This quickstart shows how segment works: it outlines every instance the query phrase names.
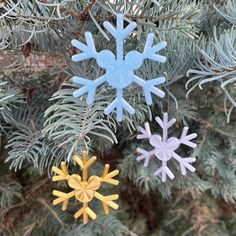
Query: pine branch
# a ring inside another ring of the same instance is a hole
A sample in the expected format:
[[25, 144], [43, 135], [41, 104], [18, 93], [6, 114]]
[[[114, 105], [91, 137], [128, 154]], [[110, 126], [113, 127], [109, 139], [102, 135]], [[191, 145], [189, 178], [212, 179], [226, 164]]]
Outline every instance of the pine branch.
[[[235, 92], [234, 85], [236, 81], [236, 65], [235, 61], [236, 51], [233, 49], [236, 45], [236, 40], [235, 35], [236, 31], [234, 27], [230, 28], [232, 29], [226, 31], [219, 36], [221, 37], [217, 37], [216, 28], [214, 28], [214, 38], [208, 42], [206, 39], [203, 39], [201, 45], [202, 49], [199, 49], [199, 53], [198, 58], [196, 62], [196, 67], [199, 69], [192, 69], [188, 71], [187, 75], [189, 76], [193, 74], [192, 78], [190, 78], [186, 84], [186, 86], [189, 90], [187, 94], [188, 95], [198, 86], [202, 89], [204, 84], [207, 84], [216, 81], [220, 84], [219, 88], [223, 91], [225, 96], [232, 106], [236, 107], [236, 96]], [[194, 84], [190, 87], [188, 86]]]
[[[13, 205], [14, 201], [17, 199], [23, 198], [22, 197], [22, 186], [16, 181], [8, 181], [8, 183], [6, 179], [3, 179], [4, 181], [1, 181], [0, 184], [0, 207], [3, 208], [7, 208]], [[5, 181], [7, 182], [5, 184], [4, 180]]]
[[3, 124], [6, 123], [12, 123], [14, 122], [13, 115], [13, 110], [18, 106], [23, 103], [24, 103], [23, 97], [20, 93], [19, 90], [9, 88], [7, 85], [7, 82], [1, 82], [1, 79], [0, 82], [0, 125], [0, 129], [4, 130]]
[[217, 12], [230, 22], [230, 23], [235, 24], [236, 24], [236, 4], [235, 0], [229, 0], [225, 2], [222, 6], [218, 6], [214, 4], [213, 6]]
[[[73, 153], [77, 150], [81, 150], [89, 144], [91, 140], [96, 139], [96, 137], [106, 140], [112, 143], [117, 142], [114, 134], [111, 127], [115, 127], [115, 123], [108, 118], [104, 117], [103, 112], [103, 108], [106, 104], [104, 97], [101, 93], [98, 93], [96, 97], [95, 104], [92, 106], [88, 107], [85, 102], [72, 96], [73, 89], [63, 89], [54, 94], [52, 100], [56, 101], [52, 106], [48, 108], [45, 114], [47, 118], [45, 122], [45, 127], [43, 133], [47, 135], [49, 139], [59, 142], [59, 147], [67, 146], [70, 150], [68, 153], [68, 159], [71, 159]], [[73, 85], [69, 83], [65, 83], [65, 85], [70, 87]], [[65, 132], [61, 132], [62, 129]]]

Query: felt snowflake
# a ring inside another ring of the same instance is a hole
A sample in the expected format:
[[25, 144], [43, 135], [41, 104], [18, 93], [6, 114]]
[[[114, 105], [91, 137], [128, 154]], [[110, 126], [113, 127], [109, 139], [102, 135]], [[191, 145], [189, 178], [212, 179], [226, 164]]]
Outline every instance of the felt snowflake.
[[109, 214], [109, 207], [114, 209], [118, 209], [118, 205], [113, 201], [118, 199], [119, 195], [115, 194], [106, 196], [104, 196], [97, 191], [101, 186], [101, 184], [105, 182], [114, 185], [118, 185], [119, 181], [112, 178], [119, 174], [119, 170], [115, 170], [109, 173], [109, 166], [107, 163], [104, 167], [101, 177], [95, 175], [88, 177], [88, 169], [93, 163], [96, 159], [95, 155], [88, 160], [87, 159], [87, 154], [84, 150], [82, 153], [82, 161], [78, 156], [74, 156], [73, 159], [80, 167], [82, 171], [82, 178], [79, 174], [74, 174], [70, 175], [68, 172], [67, 167], [65, 162], [61, 162], [61, 169], [54, 166], [52, 167], [52, 171], [58, 174], [52, 178], [52, 181], [67, 181], [68, 185], [72, 190], [71, 192], [67, 193], [62, 192], [57, 190], [53, 190], [52, 194], [58, 197], [53, 201], [53, 205], [58, 205], [56, 204], [62, 203], [62, 211], [66, 211], [69, 199], [74, 197], [79, 203], [82, 203], [82, 206], [74, 215], [75, 218], [79, 218], [82, 214], [83, 218], [83, 223], [87, 224], [88, 220], [88, 216], [95, 220], [97, 216], [94, 212], [87, 204], [95, 198], [101, 201], [102, 203], [105, 214]]
[[172, 119], [168, 122], [168, 114], [164, 112], [162, 121], [160, 117], [156, 117], [156, 121], [163, 130], [162, 138], [160, 135], [151, 133], [149, 123], [145, 122], [145, 129], [139, 126], [138, 128], [141, 133], [136, 137], [139, 139], [149, 139], [149, 143], [154, 149], [150, 151], [145, 150], [137, 147], [137, 152], [141, 154], [141, 155], [137, 157], [137, 161], [144, 160], [144, 166], [147, 167], [151, 158], [155, 156], [159, 160], [162, 162], [162, 166], [155, 171], [154, 175], [160, 175], [163, 182], [166, 182], [167, 176], [171, 179], [174, 179], [174, 175], [168, 167], [167, 162], [172, 158], [179, 162], [180, 167], [182, 175], [186, 175], [186, 169], [190, 170], [191, 172], [195, 172], [195, 168], [190, 164], [197, 160], [193, 157], [189, 157], [183, 158], [176, 153], [176, 151], [179, 147], [182, 144], [192, 148], [196, 147], [195, 143], [191, 142], [191, 140], [197, 137], [197, 133], [193, 133], [187, 136], [188, 127], [184, 127], [182, 134], [180, 138], [172, 137], [168, 138], [168, 130], [176, 121], [176, 119]]
[[96, 59], [97, 65], [104, 69], [105, 69], [105, 74], [94, 80], [90, 80], [75, 76], [72, 78], [73, 82], [84, 86], [74, 92], [73, 97], [79, 97], [88, 92], [86, 103], [89, 105], [93, 104], [95, 94], [97, 87], [106, 82], [116, 90], [116, 98], [104, 111], [105, 114], [109, 114], [114, 110], [116, 110], [117, 118], [118, 121], [122, 121], [123, 117], [123, 109], [132, 114], [136, 113], [134, 109], [123, 97], [123, 90], [129, 86], [134, 82], [143, 88], [146, 101], [148, 105], [152, 104], [152, 97], [151, 93], [153, 93], [161, 98], [165, 96], [164, 92], [154, 86], [165, 82], [165, 77], [160, 77], [146, 81], [138, 77], [134, 72], [136, 69], [140, 68], [145, 59], [149, 59], [160, 62], [166, 62], [166, 57], [156, 54], [157, 52], [166, 47], [166, 42], [163, 41], [153, 46], [154, 34], [150, 33], [148, 34], [145, 46], [143, 52], [141, 53], [135, 50], [128, 52], [124, 57], [123, 53], [124, 47], [124, 40], [136, 27], [136, 22], [129, 23], [124, 29], [123, 14], [117, 14], [117, 24], [116, 28], [106, 21], [104, 22], [104, 26], [116, 40], [116, 56], [110, 50], [103, 50], [97, 53], [94, 43], [92, 35], [89, 31], [85, 33], [86, 45], [75, 39], [72, 41], [72, 45], [79, 49], [83, 53], [72, 56], [72, 60], [76, 62], [87, 59], [92, 58]]

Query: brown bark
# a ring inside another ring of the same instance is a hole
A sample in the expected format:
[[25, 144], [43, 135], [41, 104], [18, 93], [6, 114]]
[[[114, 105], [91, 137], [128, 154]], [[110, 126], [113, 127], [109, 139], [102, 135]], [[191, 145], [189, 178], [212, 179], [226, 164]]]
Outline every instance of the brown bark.
[[24, 55], [24, 52], [17, 52], [17, 55], [13, 54], [13, 52], [7, 51], [0, 51], [0, 71], [4, 71], [13, 70], [17, 68], [17, 71], [33, 71], [31, 72], [39, 71], [54, 67], [66, 67], [65, 59], [62, 54], [55, 53], [39, 52], [31, 51], [27, 53], [27, 56]]

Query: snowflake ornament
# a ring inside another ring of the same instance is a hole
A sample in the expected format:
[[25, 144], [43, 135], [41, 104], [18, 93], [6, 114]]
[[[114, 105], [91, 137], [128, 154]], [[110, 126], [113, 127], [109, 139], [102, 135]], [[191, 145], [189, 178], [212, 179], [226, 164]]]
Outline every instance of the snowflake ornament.
[[136, 28], [137, 24], [134, 22], [129, 23], [128, 26], [124, 27], [123, 14], [117, 14], [117, 25], [115, 29], [108, 21], [104, 21], [104, 26], [116, 40], [116, 56], [110, 50], [103, 50], [97, 53], [94, 43], [92, 35], [89, 31], [85, 33], [86, 45], [75, 39], [72, 40], [72, 45], [81, 51], [81, 54], [72, 55], [72, 60], [76, 62], [92, 58], [96, 59], [97, 64], [103, 69], [105, 69], [105, 74], [94, 80], [90, 80], [75, 76], [72, 79], [74, 83], [82, 85], [84, 86], [74, 92], [73, 97], [79, 97], [88, 92], [86, 103], [89, 105], [93, 104], [95, 94], [97, 87], [106, 82], [116, 90], [116, 99], [103, 111], [106, 115], [110, 114], [113, 110], [116, 110], [117, 120], [122, 122], [123, 116], [123, 110], [124, 110], [133, 115], [135, 112], [134, 108], [123, 98], [123, 90], [129, 86], [134, 82], [143, 88], [145, 98], [148, 105], [152, 105], [152, 98], [151, 93], [153, 93], [161, 98], [165, 96], [164, 92], [154, 86], [165, 83], [165, 77], [160, 77], [146, 81], [138, 77], [134, 72], [136, 69], [140, 68], [144, 60], [148, 59], [164, 63], [166, 61], [166, 57], [156, 54], [157, 52], [166, 47], [167, 43], [163, 41], [153, 46], [154, 34], [150, 33], [148, 34], [145, 46], [143, 52], [141, 53], [135, 50], [128, 52], [124, 57], [123, 53], [124, 47], [124, 39]]
[[168, 138], [168, 130], [176, 121], [176, 119], [172, 119], [168, 122], [168, 114], [164, 112], [162, 121], [160, 117], [156, 117], [156, 121], [162, 129], [163, 133], [162, 138], [160, 135], [151, 133], [149, 123], [145, 122], [145, 129], [139, 126], [138, 128], [141, 133], [136, 137], [139, 139], [149, 139], [149, 142], [154, 149], [150, 151], [145, 150], [137, 147], [137, 152], [141, 154], [141, 155], [137, 157], [137, 161], [144, 160], [144, 166], [147, 167], [151, 158], [155, 156], [159, 160], [162, 162], [162, 166], [158, 169], [156, 171], [153, 175], [157, 175], [161, 176], [162, 182], [166, 182], [167, 178], [174, 179], [174, 175], [168, 167], [167, 162], [172, 158], [179, 162], [180, 167], [182, 175], [186, 175], [186, 168], [192, 172], [196, 170], [190, 163], [196, 162], [196, 158], [190, 157], [183, 158], [175, 152], [179, 147], [182, 144], [195, 149], [197, 145], [190, 141], [198, 136], [195, 132], [187, 136], [188, 127], [184, 127], [182, 134], [180, 138], [172, 137]]
[[87, 224], [88, 220], [88, 216], [94, 220], [95, 220], [97, 216], [91, 208], [89, 208], [88, 203], [92, 201], [95, 198], [101, 201], [102, 203], [105, 214], [109, 214], [109, 207], [114, 209], [118, 209], [118, 205], [113, 201], [118, 199], [119, 195], [116, 194], [105, 196], [96, 191], [101, 187], [101, 184], [105, 182], [114, 185], [118, 185], [119, 181], [112, 178], [119, 174], [119, 170], [115, 170], [109, 173], [109, 166], [107, 163], [104, 167], [101, 177], [95, 175], [88, 177], [88, 169], [96, 160], [96, 155], [87, 160], [87, 154], [84, 150], [82, 153], [82, 161], [79, 156], [74, 156], [73, 159], [80, 167], [82, 171], [82, 178], [79, 174], [74, 174], [70, 175], [68, 172], [67, 167], [65, 162], [61, 162], [61, 169], [54, 166], [52, 167], [52, 171], [58, 174], [52, 178], [52, 181], [67, 181], [69, 187], [72, 188], [72, 192], [66, 193], [57, 190], [53, 190], [52, 194], [58, 197], [53, 201], [53, 205], [58, 205], [56, 204], [62, 203], [62, 210], [65, 211], [68, 205], [69, 199], [74, 197], [82, 206], [74, 215], [75, 218], [80, 218], [78, 217], [83, 216], [83, 223]]

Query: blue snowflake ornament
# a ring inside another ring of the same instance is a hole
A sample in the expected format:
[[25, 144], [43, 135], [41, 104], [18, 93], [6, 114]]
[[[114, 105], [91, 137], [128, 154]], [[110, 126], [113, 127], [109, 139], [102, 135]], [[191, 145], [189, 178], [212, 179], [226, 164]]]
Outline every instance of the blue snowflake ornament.
[[73, 93], [73, 97], [79, 97], [86, 93], [88, 93], [86, 103], [89, 105], [93, 104], [95, 94], [97, 87], [106, 82], [116, 90], [116, 99], [103, 111], [106, 115], [110, 114], [113, 110], [116, 110], [117, 120], [122, 122], [123, 116], [123, 109], [132, 114], [136, 113], [134, 109], [123, 97], [123, 90], [129, 86], [134, 82], [142, 87], [147, 105], [152, 105], [152, 98], [151, 93], [153, 93], [161, 98], [165, 96], [164, 92], [154, 86], [165, 83], [165, 77], [160, 77], [146, 81], [138, 77], [134, 72], [136, 69], [140, 68], [143, 63], [144, 59], [148, 59], [164, 63], [166, 61], [166, 57], [156, 54], [157, 52], [166, 47], [167, 43], [163, 41], [158, 44], [153, 46], [154, 34], [150, 33], [148, 34], [145, 46], [143, 52], [141, 53], [135, 50], [128, 52], [124, 57], [123, 53], [124, 47], [124, 40], [137, 26], [135, 22], [131, 22], [124, 28], [123, 14], [117, 14], [117, 25], [115, 29], [113, 25], [106, 21], [104, 22], [104, 26], [116, 40], [116, 56], [110, 50], [104, 50], [97, 52], [94, 43], [92, 35], [89, 31], [85, 33], [86, 45], [75, 39], [72, 40], [72, 45], [83, 52], [72, 56], [72, 60], [76, 62], [92, 58], [96, 59], [97, 64], [103, 69], [105, 69], [105, 74], [94, 80], [90, 80], [75, 76], [72, 79], [74, 83], [82, 85], [82, 87]]

